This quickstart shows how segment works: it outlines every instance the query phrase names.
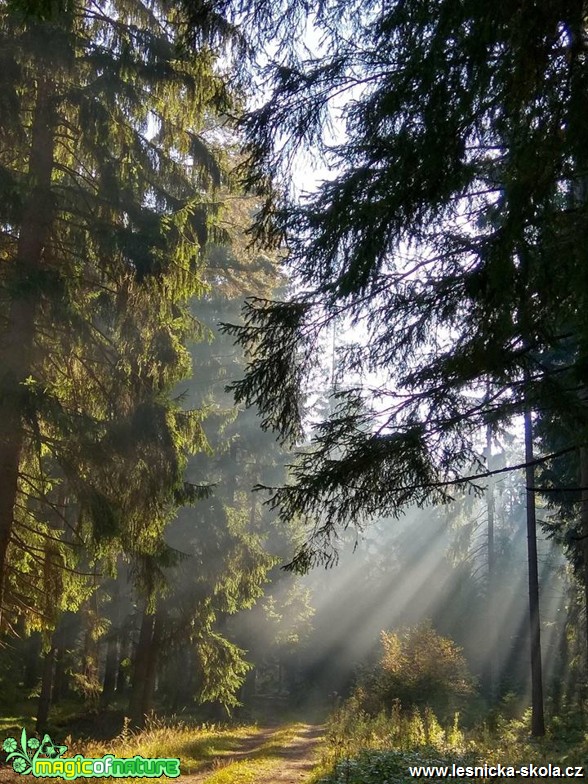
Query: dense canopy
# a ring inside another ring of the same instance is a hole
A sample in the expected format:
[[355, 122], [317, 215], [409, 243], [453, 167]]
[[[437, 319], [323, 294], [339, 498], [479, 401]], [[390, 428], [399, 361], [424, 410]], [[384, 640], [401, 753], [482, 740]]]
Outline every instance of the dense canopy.
[[[260, 230], [283, 232], [290, 249], [290, 267], [299, 284], [288, 302], [250, 301], [243, 326], [230, 328], [253, 357], [247, 377], [234, 386], [239, 399], [258, 404], [267, 425], [296, 442], [303, 434], [305, 385], [331, 330], [339, 333], [336, 359], [338, 378], [331, 414], [314, 431], [309, 449], [294, 466], [292, 485], [277, 490], [273, 499], [286, 519], [300, 513], [315, 521], [315, 535], [301, 554], [301, 567], [327, 553], [337, 523], [355, 523], [380, 512], [399, 512], [407, 503], [446, 499], [449, 487], [465, 475], [483, 474], [481, 438], [484, 426], [507, 422], [528, 408], [565, 422], [570, 438], [562, 449], [574, 450], [586, 441], [586, 414], [581, 392], [586, 376], [586, 242], [588, 209], [584, 195], [588, 144], [585, 120], [588, 98], [583, 4], [541, 2], [495, 8], [479, 2], [414, 2], [379, 5], [326, 3], [317, 11], [316, 26], [328, 42], [321, 54], [274, 67], [271, 98], [245, 119], [252, 182], [272, 176], [284, 185], [260, 217]], [[320, 146], [334, 173], [299, 205], [290, 199], [286, 181], [299, 151]], [[345, 129], [341, 142], [330, 142], [328, 122], [338, 112]]]

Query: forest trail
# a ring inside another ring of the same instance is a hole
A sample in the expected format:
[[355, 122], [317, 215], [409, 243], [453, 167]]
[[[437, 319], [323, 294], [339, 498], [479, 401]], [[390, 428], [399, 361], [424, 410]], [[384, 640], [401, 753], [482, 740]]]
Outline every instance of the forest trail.
[[[318, 747], [324, 733], [324, 725], [298, 723], [261, 727], [235, 741], [230, 749], [212, 749], [204, 770], [182, 773], [179, 779], [174, 779], [181, 784], [253, 784], [304, 784], [318, 761]], [[38, 780], [28, 775], [22, 776], [14, 772], [9, 765], [2, 763], [0, 767], [0, 784], [23, 784]], [[53, 779], [62, 783], [65, 779]], [[159, 781], [173, 781], [168, 778]]]
[[228, 772], [227, 768], [232, 765], [235, 769], [234, 782], [250, 781], [251, 772], [245, 773], [248, 763], [260, 758], [271, 760], [270, 770], [261, 768], [255, 775], [255, 784], [302, 784], [308, 777], [318, 761], [317, 749], [324, 732], [324, 726], [311, 724], [298, 724], [294, 735], [289, 737], [287, 741], [281, 742], [280, 737], [284, 729], [283, 725], [263, 728], [242, 740], [238, 747], [226, 752], [219, 752], [205, 770], [195, 774], [182, 775], [179, 780], [181, 784], [205, 784], [209, 781], [213, 784], [218, 773], [222, 770]]

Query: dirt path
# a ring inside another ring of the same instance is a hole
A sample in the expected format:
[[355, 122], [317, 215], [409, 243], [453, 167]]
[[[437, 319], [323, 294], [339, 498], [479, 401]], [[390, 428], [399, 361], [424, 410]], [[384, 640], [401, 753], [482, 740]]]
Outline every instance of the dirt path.
[[[279, 763], [270, 773], [260, 774], [255, 784], [301, 784], [309, 775], [316, 763], [317, 747], [324, 731], [323, 726], [306, 724], [299, 727], [295, 736], [289, 740], [287, 744], [275, 752], [275, 757], [279, 758]], [[226, 754], [220, 755], [212, 761], [207, 771], [180, 777], [180, 784], [204, 784], [217, 768], [227, 766], [235, 762], [251, 758], [283, 728], [279, 727], [261, 728], [257, 733], [243, 739], [241, 747]]]
[[[262, 728], [243, 738], [236, 749], [219, 753], [207, 766], [207, 770], [199, 773], [182, 775], [176, 781], [180, 784], [204, 784], [215, 772], [236, 762], [253, 760], [261, 755], [266, 756], [262, 749], [275, 741], [275, 746], [271, 752], [271, 772], [260, 772], [254, 784], [302, 784], [309, 776], [317, 760], [317, 747], [325, 729], [322, 725], [301, 724], [296, 727], [296, 733], [281, 746], [279, 737], [284, 731], [284, 725]], [[38, 780], [28, 776], [21, 776], [13, 772], [10, 767], [0, 765], [0, 784], [26, 784]], [[64, 779], [53, 779], [59, 784], [63, 784]]]

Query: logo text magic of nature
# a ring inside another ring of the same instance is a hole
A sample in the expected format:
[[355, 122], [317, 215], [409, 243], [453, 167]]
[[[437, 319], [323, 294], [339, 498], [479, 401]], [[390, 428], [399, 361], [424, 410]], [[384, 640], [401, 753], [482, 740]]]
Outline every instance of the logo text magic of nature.
[[79, 754], [69, 758], [60, 758], [67, 750], [67, 746], [54, 744], [46, 733], [41, 741], [35, 737], [28, 738], [24, 728], [20, 738], [20, 745], [14, 737], [8, 737], [1, 746], [7, 754], [6, 762], [12, 764], [13, 770], [19, 774], [45, 778], [50, 777], [70, 780], [80, 777], [121, 777], [152, 778], [164, 776], [176, 778], [180, 773], [180, 761], [176, 758], [145, 758], [139, 755], [128, 758], [119, 758], [111, 754], [98, 758], [88, 758]]

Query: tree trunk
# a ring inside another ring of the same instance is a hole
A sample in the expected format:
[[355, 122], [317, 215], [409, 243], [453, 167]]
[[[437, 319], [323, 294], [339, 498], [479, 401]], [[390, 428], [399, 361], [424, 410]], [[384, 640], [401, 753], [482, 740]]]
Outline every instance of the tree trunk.
[[[496, 637], [497, 632], [495, 591], [496, 587], [495, 572], [495, 548], [494, 525], [495, 510], [494, 499], [494, 485], [493, 478], [490, 474], [487, 481], [486, 494], [487, 520], [487, 563], [488, 571], [487, 594], [487, 608], [490, 633], [492, 642], [488, 664], [488, 691], [491, 702], [495, 700], [497, 691], [496, 674], [496, 664], [494, 651], [498, 649]], [[486, 432], [486, 451], [487, 471], [491, 471], [492, 428], [488, 424]]]
[[25, 690], [31, 690], [37, 685], [38, 677], [39, 663], [41, 655], [42, 645], [41, 636], [39, 632], [34, 632], [31, 636], [24, 641], [24, 661], [23, 686]]
[[106, 708], [110, 703], [115, 692], [119, 663], [121, 658], [119, 645], [120, 639], [121, 614], [120, 591], [120, 581], [118, 577], [113, 583], [111, 591], [110, 629], [106, 639], [106, 651], [104, 673], [102, 684], [101, 705]]
[[154, 620], [152, 640], [149, 648], [144, 682], [143, 687], [141, 705], [141, 713], [143, 720], [152, 712], [159, 654], [163, 632], [164, 620], [160, 610], [156, 615]]
[[108, 707], [114, 695], [118, 668], [119, 664], [119, 645], [118, 632], [114, 629], [109, 635], [107, 641], [107, 647], [101, 702], [102, 707]]
[[0, 338], [0, 583], [0, 629], [3, 621], [6, 557], [14, 522], [14, 512], [17, 500], [19, 472], [24, 436], [22, 421], [24, 382], [32, 374], [36, 316], [39, 297], [38, 281], [53, 215], [51, 195], [51, 180], [53, 167], [55, 114], [52, 84], [46, 79], [39, 79], [37, 83], [36, 103], [33, 114], [28, 172], [30, 191], [24, 205], [17, 246], [16, 258], [11, 268], [6, 269], [13, 287], [6, 328]]
[[588, 675], [588, 448], [584, 446], [580, 450], [581, 496], [581, 524], [580, 529], [583, 547], [583, 572], [584, 594], [585, 622], [586, 646], [585, 651], [586, 671]]
[[65, 689], [65, 650], [62, 644], [60, 644], [55, 653], [55, 664], [52, 691], [51, 702], [53, 704], [57, 704], [63, 697]]
[[96, 587], [94, 587], [94, 592], [84, 607], [83, 619], [84, 633], [82, 655], [82, 670], [85, 681], [85, 698], [94, 708], [101, 690], [98, 672], [99, 654], [99, 643], [97, 638], [96, 629], [99, 619], [98, 597]]
[[80, 627], [80, 618], [76, 613], [66, 612], [61, 617], [53, 637], [53, 644], [56, 649], [55, 660], [55, 668], [53, 684], [52, 704], [55, 704], [68, 695], [71, 689], [71, 673], [69, 669], [71, 661], [67, 650], [74, 650], [78, 644], [77, 640]]
[[129, 633], [125, 624], [119, 634], [119, 653], [118, 666], [116, 680], [116, 695], [120, 697], [127, 695], [128, 685], [128, 673], [126, 667], [126, 661], [131, 657]]
[[534, 479], [535, 472], [532, 463], [534, 458], [533, 445], [533, 425], [531, 412], [527, 410], [524, 416], [526, 477], [526, 509], [528, 560], [528, 576], [530, 623], [531, 684], [532, 706], [532, 724], [531, 731], [533, 736], [541, 736], [545, 735], [540, 630], [539, 586], [537, 554], [537, 542]]
[[143, 703], [144, 686], [148, 674], [150, 650], [153, 640], [154, 621], [155, 616], [144, 611], [142, 618], [141, 626], [138, 644], [135, 652], [133, 673], [132, 690], [129, 705], [129, 714], [134, 725], [141, 728], [144, 724]]
[[238, 448], [237, 443], [234, 441], [230, 444], [229, 453], [230, 460], [234, 462], [235, 469], [230, 471], [227, 481], [227, 494], [230, 505], [235, 502], [235, 498], [237, 487], [237, 472], [236, 467], [238, 463]]
[[176, 672], [182, 672], [183, 678], [176, 677], [172, 682], [174, 695], [171, 707], [173, 712], [177, 712], [181, 709], [189, 705], [193, 697], [193, 673], [196, 668], [192, 659], [192, 652], [186, 645], [176, 653], [174, 657], [175, 667]]
[[56, 647], [52, 644], [51, 648], [45, 655], [43, 665], [42, 682], [36, 720], [36, 729], [37, 733], [42, 734], [46, 732], [51, 700], [53, 684]]

